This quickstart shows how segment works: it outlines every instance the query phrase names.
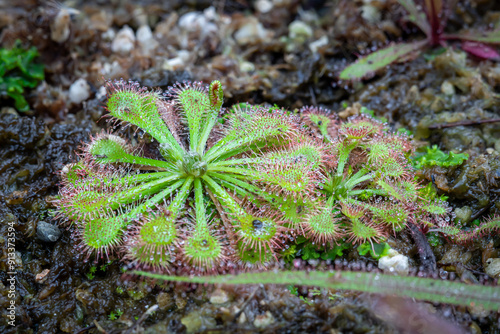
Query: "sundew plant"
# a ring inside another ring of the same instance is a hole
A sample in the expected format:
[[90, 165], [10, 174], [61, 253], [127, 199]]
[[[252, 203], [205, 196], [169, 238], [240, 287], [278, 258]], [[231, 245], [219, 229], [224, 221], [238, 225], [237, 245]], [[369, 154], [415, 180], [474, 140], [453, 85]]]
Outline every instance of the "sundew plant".
[[100, 256], [118, 253], [130, 261], [143, 267], [188, 272], [222, 271], [235, 266], [261, 266], [276, 260], [281, 249], [293, 231], [273, 202], [294, 202], [315, 197], [316, 186], [322, 179], [320, 168], [321, 152], [299, 127], [297, 118], [282, 110], [254, 107], [232, 109], [225, 119], [223, 125], [219, 123], [223, 96], [221, 84], [215, 80], [208, 88], [199, 83], [175, 86], [165, 93], [150, 91], [131, 82], [118, 81], [108, 84], [107, 109], [114, 120], [135, 126], [151, 136], [151, 140], [159, 145], [156, 157], [142, 155], [140, 147], [132, 145], [116, 134], [104, 133], [95, 137], [82, 149], [80, 163], [64, 168], [63, 186], [56, 204], [59, 213], [77, 228], [82, 248], [88, 253], [96, 253]]
[[[148, 90], [133, 82], [116, 81], [107, 83], [108, 93], [107, 110], [117, 132], [104, 132], [95, 136], [81, 148], [80, 161], [65, 167], [62, 172], [62, 187], [55, 203], [59, 217], [74, 229], [83, 252], [100, 257], [116, 255], [138, 268], [180, 274], [223, 273], [235, 270], [260, 269], [281, 263], [280, 259], [298, 257], [296, 245], [298, 236], [310, 247], [326, 252], [339, 245], [366, 243], [371, 246], [402, 230], [409, 224], [445, 233], [459, 242], [499, 227], [498, 219], [491, 220], [472, 233], [465, 233], [451, 225], [448, 204], [427, 191], [416, 179], [410, 156], [414, 150], [409, 137], [389, 131], [386, 125], [366, 115], [358, 115], [343, 121], [328, 111], [312, 107], [303, 108], [298, 114], [280, 109], [240, 104], [228, 110], [222, 109], [223, 91], [219, 80], [207, 87], [200, 83], [177, 84], [166, 92]], [[138, 145], [119, 134], [130, 125], [143, 138]]]
[[428, 227], [444, 223], [449, 211], [447, 203], [424, 195], [414, 173], [409, 158], [414, 150], [410, 139], [407, 135], [390, 132], [386, 125], [365, 114], [350, 117], [347, 121], [343, 121], [329, 111], [311, 107], [301, 109], [302, 121], [314, 136], [321, 138], [327, 148], [329, 159], [325, 167], [326, 182], [320, 184], [320, 190], [323, 194], [321, 202], [311, 207], [304, 224], [308, 237], [321, 244], [336, 242], [344, 237], [355, 243], [380, 242], [386, 239], [388, 235], [401, 231], [408, 223]]

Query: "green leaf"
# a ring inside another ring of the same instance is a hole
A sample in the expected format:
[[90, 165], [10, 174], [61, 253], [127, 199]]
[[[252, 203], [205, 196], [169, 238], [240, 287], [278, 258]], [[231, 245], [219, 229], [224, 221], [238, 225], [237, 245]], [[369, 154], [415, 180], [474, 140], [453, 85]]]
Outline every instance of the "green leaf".
[[128, 83], [120, 80], [118, 83], [108, 83], [108, 91], [109, 97], [107, 103], [107, 107], [111, 115], [118, 119], [135, 125], [147, 132], [157, 140], [160, 144], [160, 150], [167, 158], [179, 160], [182, 156], [183, 149], [176, 140], [160, 116], [159, 109], [165, 108], [160, 95], [155, 92], [148, 92], [144, 90], [140, 90], [132, 83]]
[[301, 251], [301, 257], [303, 260], [318, 259], [321, 255], [317, 252], [316, 247], [316, 246], [311, 244], [307, 244]]
[[127, 145], [123, 139], [114, 135], [105, 134], [99, 136], [97, 139], [93, 141], [89, 148], [89, 152], [95, 157], [96, 161], [103, 163], [126, 163], [149, 166], [167, 169], [172, 166], [169, 163], [153, 159], [136, 156], [128, 153], [127, 150]]
[[38, 85], [39, 81], [44, 79], [44, 74], [43, 65], [33, 63], [34, 59], [40, 55], [34, 46], [28, 50], [21, 48], [21, 41], [16, 41], [13, 48], [9, 49], [0, 49], [0, 91], [6, 92], [7, 96], [11, 97], [15, 102], [15, 107], [20, 111], [29, 111], [29, 105], [23, 95], [25, 88], [34, 88]]
[[339, 78], [342, 80], [359, 80], [373, 76], [376, 71], [379, 70], [392, 63], [400, 60], [414, 52], [418, 51], [426, 45], [427, 41], [422, 41], [411, 43], [393, 44], [385, 48], [372, 53], [364, 57], [359, 58], [356, 62], [348, 66], [340, 73]]
[[426, 147], [426, 154], [417, 154], [417, 156], [413, 158], [413, 164], [415, 168], [420, 169], [426, 167], [435, 166], [448, 167], [460, 165], [466, 160], [468, 159], [468, 154], [464, 153], [464, 154], [461, 153], [457, 154], [450, 152], [447, 154], [440, 150], [437, 145], [433, 145], [432, 148]]
[[376, 260], [379, 260], [381, 257], [386, 256], [391, 248], [387, 243], [373, 243], [373, 247], [370, 242], [365, 242], [367, 243], [362, 244], [357, 248], [358, 252], [361, 256], [365, 256], [368, 253], [370, 253], [371, 257]]
[[321, 254], [321, 258], [324, 260], [334, 260], [338, 257], [344, 256], [343, 255], [343, 251], [350, 248], [350, 244], [346, 243], [341, 243], [340, 245], [336, 245], [330, 250]]

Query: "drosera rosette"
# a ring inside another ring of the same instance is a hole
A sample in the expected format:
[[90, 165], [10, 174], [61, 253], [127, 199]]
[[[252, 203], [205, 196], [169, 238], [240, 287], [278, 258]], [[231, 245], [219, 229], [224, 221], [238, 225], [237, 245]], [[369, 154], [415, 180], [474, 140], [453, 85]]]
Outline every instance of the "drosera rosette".
[[443, 210], [447, 210], [445, 203], [436, 203], [431, 207], [431, 202], [419, 193], [421, 187], [415, 177], [409, 158], [414, 150], [411, 140], [406, 134], [390, 132], [386, 124], [364, 114], [355, 115], [343, 120], [330, 111], [313, 107], [305, 107], [300, 110], [302, 125], [310, 130], [311, 135], [321, 138], [329, 150], [330, 161], [326, 163], [326, 180], [318, 187], [325, 198], [320, 205], [309, 211], [308, 217], [303, 224], [304, 235], [318, 244], [318, 248], [329, 247], [347, 241], [356, 244], [368, 242], [382, 242], [391, 234], [399, 232], [409, 223], [420, 224], [418, 219], [419, 215], [425, 215], [432, 225], [432, 217], [438, 206]]
[[155, 154], [144, 155], [140, 146], [129, 143], [116, 133], [104, 133], [91, 138], [90, 143], [82, 146], [79, 163], [67, 168], [56, 204], [59, 215], [69, 221], [78, 232], [82, 246], [87, 254], [96, 253], [100, 257], [116, 254], [136, 266], [149, 269], [192, 274], [227, 271], [237, 265], [245, 266], [251, 261], [253, 267], [262, 267], [279, 258], [279, 251], [295, 227], [283, 213], [283, 207], [292, 203], [297, 206], [309, 204], [319, 196], [316, 186], [323, 181], [322, 161], [324, 148], [309, 139], [300, 127], [296, 115], [280, 109], [255, 106], [237, 107], [226, 114], [224, 125], [219, 123], [224, 92], [219, 81], [212, 82], [209, 87], [199, 83], [177, 84], [165, 93], [158, 90], [151, 91], [133, 82], [120, 80], [107, 83], [108, 97], [106, 106], [115, 129], [123, 129], [130, 126], [147, 135], [157, 148]]

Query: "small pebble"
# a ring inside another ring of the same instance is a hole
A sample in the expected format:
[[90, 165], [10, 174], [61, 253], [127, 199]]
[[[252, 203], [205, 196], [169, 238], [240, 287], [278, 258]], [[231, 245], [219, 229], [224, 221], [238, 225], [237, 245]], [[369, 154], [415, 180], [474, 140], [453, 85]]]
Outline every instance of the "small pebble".
[[441, 91], [444, 95], [451, 96], [455, 95], [455, 89], [453, 85], [448, 81], [444, 81], [441, 85]]
[[323, 36], [317, 40], [310, 43], [309, 45], [309, 49], [310, 49], [312, 53], [316, 53], [320, 47], [321, 48], [324, 47], [328, 45], [329, 41], [328, 37], [325, 35]]
[[266, 30], [262, 24], [254, 17], [249, 17], [247, 23], [245, 24], [233, 34], [236, 41], [239, 45], [254, 44], [265, 42], [271, 38], [270, 32]]
[[70, 86], [69, 91], [69, 97], [70, 101], [76, 104], [78, 104], [86, 100], [90, 97], [90, 87], [85, 79], [81, 78], [77, 80]]
[[380, 258], [378, 265], [379, 269], [381, 269], [386, 273], [396, 274], [401, 275], [408, 275], [409, 271], [409, 258], [399, 253], [395, 249], [391, 249], [387, 255]]
[[186, 316], [181, 319], [181, 323], [186, 327], [186, 333], [196, 333], [204, 330], [213, 328], [217, 326], [216, 319], [202, 315], [199, 310], [195, 310], [190, 313]]
[[139, 27], [136, 34], [138, 43], [142, 50], [143, 54], [150, 56], [159, 45], [159, 43], [153, 38], [153, 34], [149, 26], [148, 25], [144, 25], [140, 27]]
[[261, 13], [266, 13], [270, 11], [274, 6], [273, 1], [267, 0], [257, 0], [254, 5], [256, 10]]
[[182, 29], [184, 30], [193, 32], [198, 31], [204, 27], [208, 22], [204, 15], [202, 13], [198, 12], [188, 12], [180, 17], [178, 22], [178, 26]]
[[50, 24], [50, 29], [51, 33], [50, 36], [52, 40], [58, 43], [65, 42], [68, 38], [70, 34], [70, 29], [71, 17], [79, 13], [79, 11], [71, 8], [61, 8], [53, 20]]
[[49, 269], [44, 269], [44, 270], [36, 275], [35, 280], [38, 284], [39, 282], [40, 284], [45, 282], [50, 271]]
[[500, 278], [500, 258], [489, 258], [486, 262], [485, 272], [490, 276], [494, 278]]
[[114, 53], [118, 53], [122, 55], [126, 55], [130, 53], [134, 49], [136, 37], [135, 39], [134, 31], [129, 27], [126, 24], [116, 35], [111, 45], [111, 49]]
[[257, 315], [254, 321], [253, 320], [253, 325], [257, 328], [265, 328], [274, 323], [275, 321], [275, 319], [271, 312], [267, 311], [262, 315]]
[[297, 20], [291, 23], [288, 28], [289, 30], [289, 38], [295, 41], [299, 41], [300, 42], [305, 40], [313, 35], [313, 31], [311, 27], [303, 21]]
[[223, 304], [229, 301], [229, 297], [227, 293], [224, 290], [220, 289], [216, 289], [212, 294], [210, 298], [210, 303], [215, 304]]
[[47, 223], [43, 221], [39, 221], [37, 225], [37, 227], [36, 234], [38, 239], [45, 242], [54, 242], [58, 240], [61, 235], [61, 231], [60, 230], [57, 226]]
[[375, 23], [379, 22], [381, 18], [381, 14], [376, 7], [368, 4], [367, 5], [363, 5], [361, 11], [362, 11], [361, 15], [367, 22], [371, 23]]
[[160, 292], [156, 298], [156, 301], [160, 309], [161, 310], [165, 310], [169, 309], [174, 306], [175, 302], [171, 295], [168, 293], [164, 292]]

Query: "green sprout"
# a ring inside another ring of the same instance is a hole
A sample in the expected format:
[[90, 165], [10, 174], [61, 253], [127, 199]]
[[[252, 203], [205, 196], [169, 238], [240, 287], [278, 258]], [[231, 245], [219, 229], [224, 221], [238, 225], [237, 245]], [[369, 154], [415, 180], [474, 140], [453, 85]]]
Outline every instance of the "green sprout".
[[114, 321], [121, 317], [121, 316], [123, 313], [123, 311], [119, 309], [116, 310], [111, 312], [108, 316], [109, 320]]
[[44, 79], [44, 70], [43, 65], [34, 63], [35, 58], [40, 55], [34, 46], [27, 50], [21, 47], [19, 39], [11, 49], [3, 48], [0, 49], [0, 96], [5, 95], [15, 100], [15, 108], [20, 111], [24, 112], [29, 110], [29, 105], [23, 95], [25, 92], [25, 88], [35, 88], [40, 81]]
[[95, 278], [95, 274], [97, 270], [97, 267], [95, 266], [91, 266], [88, 273], [86, 273], [86, 276], [88, 280], [93, 280]]
[[436, 144], [431, 147], [426, 147], [426, 152], [417, 154], [412, 158], [415, 168], [420, 169], [424, 167], [438, 166], [443, 167], [448, 167], [461, 165], [464, 161], [468, 159], [468, 154], [464, 153], [458, 153], [458, 154], [451, 152], [447, 154], [440, 150]]

